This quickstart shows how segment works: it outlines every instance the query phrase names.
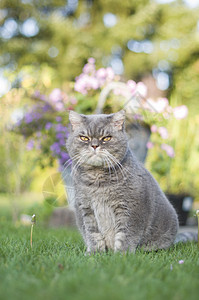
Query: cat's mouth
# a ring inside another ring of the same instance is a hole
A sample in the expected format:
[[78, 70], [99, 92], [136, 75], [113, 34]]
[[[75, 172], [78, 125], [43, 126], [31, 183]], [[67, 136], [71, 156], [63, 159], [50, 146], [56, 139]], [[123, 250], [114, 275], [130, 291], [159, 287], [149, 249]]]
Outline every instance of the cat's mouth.
[[96, 153], [94, 153], [89, 157], [88, 158], [86, 162], [86, 164], [93, 166], [102, 166], [104, 163], [102, 157]]
[[84, 161], [84, 164], [92, 166], [99, 166], [99, 167], [104, 165], [104, 161], [102, 157], [99, 152], [100, 151], [96, 151], [97, 149], [93, 151], [91, 152], [93, 153], [88, 153], [88, 154]]

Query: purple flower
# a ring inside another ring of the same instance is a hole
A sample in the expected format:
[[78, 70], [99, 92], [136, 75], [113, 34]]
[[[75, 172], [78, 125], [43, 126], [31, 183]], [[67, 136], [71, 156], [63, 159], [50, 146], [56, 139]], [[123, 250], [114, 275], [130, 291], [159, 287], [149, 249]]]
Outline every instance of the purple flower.
[[27, 150], [29, 151], [33, 149], [34, 147], [34, 140], [30, 139], [32, 140], [29, 140], [26, 146]]
[[56, 137], [59, 141], [59, 139], [63, 139], [64, 137], [64, 133], [60, 132], [59, 131], [56, 135]]
[[60, 139], [59, 142], [60, 146], [65, 146], [66, 144], [66, 140], [64, 139]]
[[55, 129], [57, 132], [65, 132], [66, 131], [66, 127], [61, 124], [56, 124]]
[[69, 137], [69, 133], [70, 132], [66, 131], [65, 136], [67, 139]]
[[25, 116], [25, 121], [24, 119], [25, 123], [27, 123], [28, 124], [32, 122], [33, 120], [33, 115], [32, 117], [31, 113], [27, 113]]
[[33, 114], [33, 118], [36, 120], [39, 120], [42, 116], [42, 114], [38, 112], [34, 112]]
[[36, 134], [36, 135], [39, 139], [42, 135], [42, 134], [39, 130]]
[[40, 91], [36, 90], [33, 95], [33, 97], [37, 98], [43, 101], [46, 101], [46, 96], [40, 93]]
[[133, 116], [134, 120], [138, 120], [143, 121], [144, 119], [144, 117], [140, 114], [134, 114]]
[[57, 115], [56, 120], [57, 122], [61, 122], [62, 121], [62, 117], [58, 116]]
[[62, 167], [70, 157], [69, 157], [68, 153], [64, 152], [61, 152], [60, 155], [62, 157], [59, 158], [59, 162]]
[[182, 264], [184, 263], [184, 260], [178, 260], [180, 261], [177, 263]]
[[58, 154], [60, 154], [61, 151], [60, 146], [58, 142], [56, 142], [50, 146], [50, 150], [55, 153]]
[[49, 104], [45, 104], [42, 108], [43, 113], [44, 112], [49, 112], [47, 111], [51, 110], [51, 106]]
[[175, 154], [174, 150], [170, 145], [166, 144], [162, 144], [161, 147], [165, 152], [166, 150], [167, 155], [172, 158], [176, 155]]
[[69, 159], [69, 154], [65, 152], [61, 152], [61, 157], [66, 160]]
[[52, 128], [52, 123], [51, 122], [47, 122], [45, 126], [45, 129], [48, 130], [51, 128]]

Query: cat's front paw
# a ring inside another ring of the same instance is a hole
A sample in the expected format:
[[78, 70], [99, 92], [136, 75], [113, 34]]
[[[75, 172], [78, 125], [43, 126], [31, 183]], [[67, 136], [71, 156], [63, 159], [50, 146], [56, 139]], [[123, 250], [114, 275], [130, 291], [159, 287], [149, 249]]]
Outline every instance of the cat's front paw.
[[94, 246], [90, 248], [91, 247], [88, 247], [85, 254], [87, 256], [91, 256], [89, 255], [95, 254], [101, 252], [106, 252], [107, 250], [105, 243], [100, 242], [100, 244]]
[[88, 247], [87, 252], [92, 253], [101, 252], [105, 252], [107, 249], [106, 244], [104, 239], [100, 233], [93, 233], [92, 236], [92, 242], [90, 246]]
[[114, 250], [114, 252], [126, 252], [128, 250], [128, 246], [126, 241], [126, 237], [124, 233], [122, 232], [118, 232], [115, 237]]

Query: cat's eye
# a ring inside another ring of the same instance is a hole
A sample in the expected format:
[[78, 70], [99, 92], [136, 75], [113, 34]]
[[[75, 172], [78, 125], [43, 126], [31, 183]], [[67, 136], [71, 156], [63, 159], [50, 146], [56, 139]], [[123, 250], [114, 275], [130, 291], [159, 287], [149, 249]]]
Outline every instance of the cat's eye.
[[107, 142], [111, 140], [112, 137], [110, 136], [109, 136], [102, 138], [102, 140], [103, 142]]
[[80, 136], [80, 139], [83, 141], [89, 141], [89, 138], [85, 136]]

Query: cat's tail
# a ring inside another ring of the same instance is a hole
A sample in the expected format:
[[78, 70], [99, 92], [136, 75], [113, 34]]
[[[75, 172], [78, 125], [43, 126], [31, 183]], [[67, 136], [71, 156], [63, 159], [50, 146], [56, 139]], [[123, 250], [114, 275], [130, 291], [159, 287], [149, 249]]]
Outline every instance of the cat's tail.
[[175, 239], [174, 244], [181, 242], [185, 243], [191, 241], [196, 241], [197, 243], [198, 239], [198, 233], [194, 232], [186, 232], [182, 233], [178, 233]]

